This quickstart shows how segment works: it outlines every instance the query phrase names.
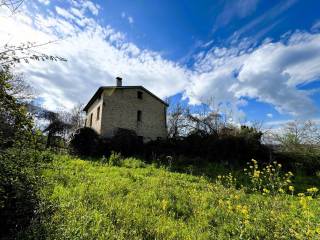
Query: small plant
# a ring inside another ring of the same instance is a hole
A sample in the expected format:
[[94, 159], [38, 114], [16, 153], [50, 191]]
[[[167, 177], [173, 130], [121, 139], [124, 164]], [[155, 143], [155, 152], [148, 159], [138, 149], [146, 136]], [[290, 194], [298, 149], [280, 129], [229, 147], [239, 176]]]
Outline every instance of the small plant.
[[107, 159], [104, 154], [101, 159], [101, 163], [105, 164], [106, 162], [107, 164]]
[[131, 157], [129, 158], [124, 159], [121, 165], [122, 166], [128, 168], [142, 168], [146, 167], [146, 165], [142, 160]]
[[110, 166], [121, 166], [121, 165], [123, 161], [122, 157], [120, 153], [112, 152], [109, 158], [109, 161], [108, 162]]
[[226, 187], [231, 188], [236, 188], [237, 183], [237, 179], [232, 175], [232, 173], [227, 174], [229, 175], [219, 175], [217, 178], [217, 182], [221, 184]]
[[319, 189], [315, 187], [313, 187], [308, 189], [307, 190], [307, 195], [311, 196], [312, 197], [316, 197], [319, 192]]
[[268, 165], [262, 168], [260, 168], [256, 160], [252, 159], [251, 162], [247, 163], [248, 167], [244, 169], [244, 173], [248, 178], [248, 183], [246, 187], [248, 191], [254, 192], [258, 191], [264, 194], [271, 194], [284, 193], [288, 191], [293, 194], [295, 188], [291, 184], [291, 179], [293, 176], [292, 172], [288, 172], [284, 174], [281, 171], [282, 165], [275, 161]]
[[173, 157], [171, 156], [166, 156], [165, 158], [167, 162], [169, 170], [170, 169], [172, 169]]

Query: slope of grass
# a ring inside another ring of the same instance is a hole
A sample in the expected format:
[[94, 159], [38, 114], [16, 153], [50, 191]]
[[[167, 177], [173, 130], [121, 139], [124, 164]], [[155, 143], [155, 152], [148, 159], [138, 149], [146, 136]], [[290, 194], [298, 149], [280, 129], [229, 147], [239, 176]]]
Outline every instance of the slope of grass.
[[114, 167], [99, 163], [90, 162], [65, 156], [57, 157], [52, 166], [43, 173], [48, 184], [40, 193], [43, 202], [41, 223], [34, 226], [33, 238], [40, 238], [39, 234], [48, 239], [320, 239], [320, 199], [313, 199], [306, 197], [298, 197], [284, 194], [273, 196], [264, 196], [258, 193], [254, 194], [247, 194], [243, 191], [230, 188], [225, 188], [221, 185], [211, 183], [203, 177], [198, 177], [186, 174], [173, 173], [166, 170], [143, 164], [137, 160], [125, 160], [124, 167]]

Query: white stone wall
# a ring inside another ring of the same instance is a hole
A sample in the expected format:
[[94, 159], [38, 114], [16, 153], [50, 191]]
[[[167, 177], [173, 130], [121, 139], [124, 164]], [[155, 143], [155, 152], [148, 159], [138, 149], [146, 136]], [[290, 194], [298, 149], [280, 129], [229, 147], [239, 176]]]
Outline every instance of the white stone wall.
[[[111, 137], [117, 128], [122, 128], [134, 130], [138, 136], [143, 136], [145, 141], [158, 139], [158, 137], [165, 138], [167, 137], [166, 121], [166, 106], [148, 93], [140, 89], [106, 89], [103, 93], [103, 101], [101, 129], [100, 134], [106, 137]], [[142, 113], [142, 117], [141, 122], [137, 121], [137, 112], [139, 109]], [[143, 92], [143, 98], [139, 99], [137, 95], [138, 90]]]
[[[94, 129], [97, 133], [101, 134], [101, 127], [103, 103], [103, 99], [101, 96], [100, 100], [98, 97], [95, 101], [90, 107], [87, 112], [86, 117], [86, 127], [90, 127]], [[98, 121], [97, 119], [97, 112], [99, 105], [100, 107], [100, 117]], [[92, 113], [92, 126], [90, 126], [90, 117]]]

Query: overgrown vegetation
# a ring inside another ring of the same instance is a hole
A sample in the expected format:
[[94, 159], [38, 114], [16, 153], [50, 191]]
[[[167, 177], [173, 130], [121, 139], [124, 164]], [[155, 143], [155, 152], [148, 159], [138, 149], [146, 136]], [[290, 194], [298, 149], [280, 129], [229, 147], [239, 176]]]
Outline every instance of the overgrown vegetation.
[[[13, 46], [5, 45], [0, 51], [0, 222], [0, 239], [14, 239], [28, 228], [31, 220], [35, 218], [39, 204], [37, 193], [42, 185], [42, 179], [41, 174], [42, 168], [51, 158], [51, 154], [43, 150], [43, 135], [34, 126], [32, 116], [27, 112], [27, 107], [32, 95], [28, 86], [19, 75], [14, 74], [12, 68], [14, 64], [23, 60], [27, 62], [29, 59], [40, 60], [65, 60], [60, 58], [41, 54], [32, 54], [29, 50], [36, 45], [31, 43], [27, 43], [19, 46]], [[6, 5], [10, 1], [2, 1], [0, 5]]]
[[[157, 168], [153, 165], [146, 165], [137, 159], [125, 159], [114, 153], [110, 159], [93, 162], [62, 156], [56, 157], [51, 168], [44, 170], [44, 177], [49, 184], [42, 188], [40, 195], [42, 200], [42, 212], [50, 212], [49, 216], [44, 214], [40, 221], [42, 225], [33, 224], [31, 239], [36, 239], [40, 238], [38, 234], [44, 235], [49, 239], [316, 239], [320, 237], [320, 203], [316, 188], [310, 189], [304, 194], [295, 195], [287, 194], [277, 191], [264, 195], [260, 193], [261, 188], [267, 188], [271, 190], [269, 183], [263, 183], [249, 193], [244, 188], [226, 187], [218, 182], [212, 182], [204, 177], [198, 177], [187, 174], [173, 173], [162, 167]], [[287, 179], [272, 180], [277, 186]], [[258, 171], [255, 164], [253, 164], [254, 171]], [[256, 177], [254, 172], [250, 177]], [[290, 191], [289, 185], [286, 190]]]
[[33, 129], [32, 119], [27, 113], [24, 103], [16, 98], [16, 95], [24, 95], [25, 88], [17, 88], [15, 84], [21, 82], [12, 74], [7, 69], [0, 72], [0, 213], [1, 225], [0, 238], [5, 238], [9, 239], [13, 238], [28, 226], [31, 220], [35, 215], [38, 204], [37, 192], [41, 184], [41, 174], [42, 164], [49, 161], [50, 154], [48, 154], [39, 147], [39, 132]]

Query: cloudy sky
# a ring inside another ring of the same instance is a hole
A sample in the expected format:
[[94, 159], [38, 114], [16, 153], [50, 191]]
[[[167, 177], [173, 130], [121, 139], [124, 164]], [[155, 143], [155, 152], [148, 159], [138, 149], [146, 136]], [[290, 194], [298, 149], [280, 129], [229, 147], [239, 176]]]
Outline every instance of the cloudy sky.
[[30, 41], [41, 43], [56, 41], [37, 49], [37, 51], [66, 57], [67, 62], [36, 62], [18, 65], [16, 71], [23, 73], [26, 80], [37, 90], [38, 96], [37, 101], [49, 109], [70, 108], [79, 102], [86, 103], [100, 85], [115, 85], [115, 76], [123, 76], [124, 85], [143, 85], [162, 98], [170, 97], [172, 105], [179, 101], [194, 106], [213, 100], [215, 107], [231, 109], [235, 117], [250, 121], [257, 120], [269, 123], [301, 118], [319, 119], [320, 94], [320, 0], [268, 0], [215, 0], [192, 1], [182, 0], [119, 0], [115, 1], [109, 0], [90, 1], [80, 0], [27, 0], [14, 15], [7, 8], [0, 8], [0, 45]]

